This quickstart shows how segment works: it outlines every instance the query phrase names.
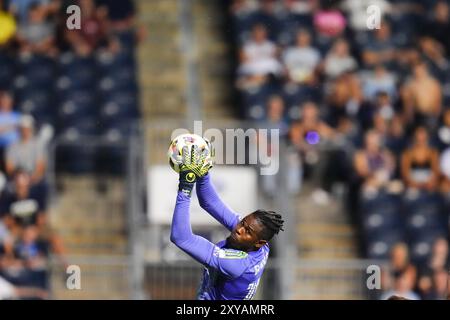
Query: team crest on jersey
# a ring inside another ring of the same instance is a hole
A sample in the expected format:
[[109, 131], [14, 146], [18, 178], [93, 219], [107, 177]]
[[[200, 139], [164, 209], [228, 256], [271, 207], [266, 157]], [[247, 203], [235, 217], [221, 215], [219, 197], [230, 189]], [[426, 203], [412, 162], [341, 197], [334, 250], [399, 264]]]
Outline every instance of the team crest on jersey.
[[221, 249], [217, 248], [214, 252], [214, 255], [220, 258], [229, 259], [242, 259], [247, 257], [248, 255], [246, 252], [238, 250], [230, 249]]

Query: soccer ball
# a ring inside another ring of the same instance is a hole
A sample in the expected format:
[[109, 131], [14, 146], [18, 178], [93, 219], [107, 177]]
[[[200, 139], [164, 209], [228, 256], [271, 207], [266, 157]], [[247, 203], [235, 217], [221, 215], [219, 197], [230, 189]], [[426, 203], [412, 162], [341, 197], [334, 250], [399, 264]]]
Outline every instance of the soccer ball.
[[189, 151], [191, 151], [191, 146], [196, 145], [201, 153], [206, 149], [207, 151], [207, 156], [206, 161], [212, 164], [213, 162], [213, 154], [212, 147], [210, 143], [207, 139], [195, 134], [182, 134], [173, 139], [169, 147], [167, 155], [169, 163], [171, 167], [175, 172], [180, 173], [180, 167], [183, 161], [182, 152], [183, 147], [187, 146]]

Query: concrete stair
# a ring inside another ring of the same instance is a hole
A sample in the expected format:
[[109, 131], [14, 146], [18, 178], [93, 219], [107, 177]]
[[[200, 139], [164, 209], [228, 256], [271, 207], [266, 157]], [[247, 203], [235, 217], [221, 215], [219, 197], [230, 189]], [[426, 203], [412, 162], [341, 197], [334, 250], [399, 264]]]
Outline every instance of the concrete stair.
[[[98, 190], [98, 180], [93, 176], [60, 176], [57, 183], [63, 189], [58, 193], [50, 213], [50, 219], [53, 227], [61, 237], [68, 255], [68, 263], [78, 265], [81, 269], [81, 276], [82, 290], [68, 290], [65, 281], [67, 276], [60, 266], [55, 266], [52, 273], [52, 299], [109, 299], [128, 298], [129, 291], [127, 286], [128, 240], [126, 231], [125, 202], [125, 183], [122, 177], [102, 177], [103, 191]], [[104, 264], [105, 259], [110, 261]]]
[[231, 76], [232, 71], [231, 58], [233, 53], [225, 36], [225, 16], [221, 5], [220, 0], [212, 0], [208, 1], [198, 0], [193, 0], [193, 19], [197, 50], [198, 54], [199, 78], [204, 120], [213, 119], [233, 118], [233, 103], [231, 99], [233, 95], [232, 89]]
[[185, 84], [185, 78], [184, 69], [180, 47], [180, 34], [178, 17], [179, 13], [177, 0], [154, 0], [150, 1], [138, 1], [137, 4], [139, 15], [139, 21], [147, 30], [147, 37], [140, 45], [138, 49], [138, 64], [139, 82], [141, 90], [142, 111], [145, 119], [153, 119], [159, 117], [167, 117], [184, 118], [186, 109], [184, 100]]
[[327, 205], [317, 204], [313, 199], [312, 194], [315, 186], [306, 183], [301, 194], [297, 200], [297, 233], [298, 255], [301, 261], [312, 262], [311, 267], [303, 267], [298, 270], [295, 290], [296, 296], [292, 299], [362, 299], [361, 292], [361, 271], [354, 268], [339, 268], [332, 262], [344, 262], [357, 258], [357, 250], [354, 231], [348, 220], [341, 199], [332, 196]]

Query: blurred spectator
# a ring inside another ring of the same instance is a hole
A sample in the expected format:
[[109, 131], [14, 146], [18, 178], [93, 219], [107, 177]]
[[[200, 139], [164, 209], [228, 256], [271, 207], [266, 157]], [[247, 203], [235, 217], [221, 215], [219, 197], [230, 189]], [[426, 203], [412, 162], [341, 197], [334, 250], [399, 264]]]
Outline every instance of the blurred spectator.
[[447, 271], [450, 266], [449, 245], [447, 239], [441, 237], [436, 239], [433, 245], [432, 253], [427, 267], [434, 271], [445, 269]]
[[[2, 217], [5, 224], [14, 243], [17, 243], [18, 239], [23, 236], [22, 233], [30, 226], [35, 226], [36, 228], [28, 230], [29, 234], [25, 235], [24, 243], [28, 243], [27, 236], [41, 243], [48, 243], [49, 249], [53, 252], [63, 265], [67, 265], [65, 258], [65, 248], [59, 235], [52, 229], [47, 221], [47, 216], [46, 212], [47, 206], [47, 200], [46, 195], [39, 186], [32, 185], [30, 175], [25, 171], [19, 170], [15, 172], [13, 183], [9, 185], [0, 198], [0, 217]], [[38, 240], [34, 239], [37, 235]]]
[[0, 91], [0, 144], [1, 168], [4, 172], [4, 153], [7, 147], [15, 143], [19, 140], [19, 136], [18, 127], [21, 116], [19, 112], [13, 110], [13, 99], [10, 93], [6, 91]]
[[433, 274], [433, 295], [431, 298], [435, 300], [446, 300], [448, 295], [449, 272], [445, 269], [438, 269], [440, 270], [436, 270]]
[[431, 72], [439, 79], [445, 82], [449, 69], [449, 64], [445, 56], [445, 50], [442, 45], [435, 40], [430, 37], [420, 37], [418, 44], [424, 59], [430, 66]]
[[21, 53], [28, 54], [44, 54], [52, 56], [56, 56], [57, 50], [55, 44], [55, 38], [56, 28], [53, 22], [46, 20], [47, 14], [44, 6], [42, 6], [37, 2], [33, 2], [28, 8], [28, 19], [20, 23], [18, 28], [17, 37]]
[[253, 21], [264, 26], [267, 30], [268, 36], [271, 40], [276, 41], [278, 37], [280, 30], [281, 26], [276, 16], [277, 14], [277, 5], [279, 2], [275, 0], [259, 0], [259, 8], [254, 12], [253, 17]]
[[280, 136], [285, 136], [288, 132], [288, 125], [285, 116], [285, 106], [284, 101], [279, 95], [274, 95], [269, 98], [267, 105], [267, 118], [265, 128], [270, 129], [280, 129]]
[[386, 300], [393, 295], [403, 297], [410, 300], [420, 300], [420, 296], [413, 291], [414, 284], [414, 280], [408, 272], [403, 272], [395, 276], [394, 282], [393, 289], [383, 293], [380, 300]]
[[249, 84], [260, 84], [267, 81], [267, 76], [272, 75], [279, 75], [282, 69], [281, 65], [277, 59], [278, 55], [278, 50], [275, 44], [267, 39], [267, 30], [263, 25], [259, 24], [253, 27], [251, 40], [245, 43], [242, 48], [240, 54], [240, 75], [246, 77]]
[[450, 108], [447, 108], [444, 112], [442, 116], [442, 123], [438, 129], [437, 132], [437, 139], [441, 150], [445, 148], [450, 147]]
[[320, 1], [320, 7], [314, 14], [314, 25], [317, 32], [319, 36], [323, 36], [328, 38], [332, 38], [337, 37], [342, 35], [345, 29], [346, 25], [346, 21], [345, 17], [342, 12], [338, 10], [337, 5], [331, 1]]
[[380, 19], [385, 15], [390, 13], [391, 9], [391, 5], [388, 1], [384, 0], [343, 0], [341, 6], [343, 10], [349, 14], [349, 23], [352, 29], [356, 31], [367, 31], [367, 19], [368, 17], [367, 10], [369, 6], [373, 5], [379, 8], [381, 15]]
[[437, 1], [434, 6], [431, 18], [426, 24], [425, 28], [423, 30], [423, 34], [430, 36], [440, 42], [445, 49], [445, 53], [448, 57], [450, 54], [450, 40], [449, 36], [450, 32], [450, 17], [449, 6], [446, 1]]
[[31, 225], [25, 227], [22, 233], [20, 240], [15, 243], [14, 247], [14, 251], [17, 258], [22, 260], [28, 268], [36, 270], [45, 269], [47, 263], [46, 259], [48, 255], [48, 243], [42, 239], [39, 239], [39, 231], [37, 227]]
[[[46, 203], [46, 199], [42, 194], [39, 189], [31, 185], [31, 176], [26, 172], [21, 170], [17, 170], [14, 175], [13, 184], [2, 194], [1, 201], [1, 216], [9, 216], [14, 219], [13, 223], [20, 227], [30, 225], [43, 225], [45, 219]], [[11, 228], [11, 224], [7, 227]]]
[[378, 93], [382, 92], [388, 94], [388, 98], [392, 99], [396, 97], [396, 81], [395, 77], [392, 73], [388, 72], [386, 68], [381, 64], [375, 67], [374, 71], [370, 73], [365, 77], [363, 87], [364, 97], [370, 100], [375, 98]]
[[120, 2], [113, 0], [97, 0], [96, 2], [97, 6], [107, 13], [108, 19], [110, 23], [110, 27], [115, 31], [121, 31], [128, 30], [134, 27], [135, 19], [135, 15], [136, 11], [134, 3], [132, 0], [121, 0]]
[[357, 76], [352, 73], [344, 73], [328, 83], [327, 105], [328, 107], [327, 122], [335, 128], [339, 127], [343, 120], [356, 116], [359, 112], [361, 102], [363, 97], [360, 82]]
[[109, 50], [114, 53], [118, 51], [119, 49], [117, 41], [110, 36], [108, 29], [109, 20], [108, 22], [107, 12], [104, 7], [96, 8], [94, 0], [79, 0], [80, 9], [83, 14], [83, 18], [81, 21], [81, 29], [77, 30], [66, 30], [65, 35], [67, 41], [76, 53], [81, 56], [86, 56], [91, 54], [95, 50], [101, 47]]
[[[313, 140], [309, 139], [311, 135], [315, 135], [317, 133], [318, 140], [324, 140], [331, 139], [334, 133], [333, 129], [327, 125], [324, 121], [320, 119], [319, 112], [316, 104], [312, 102], [305, 102], [302, 107], [301, 120], [295, 123], [291, 126], [289, 134], [290, 142], [301, 152], [307, 157], [308, 152], [315, 152], [318, 150], [313, 146], [320, 141]], [[311, 156], [311, 160], [316, 158]]]
[[401, 168], [403, 180], [406, 186], [409, 188], [431, 191], [429, 192], [435, 191], [438, 185], [439, 171], [439, 155], [438, 151], [429, 145], [429, 136], [425, 127], [418, 127], [414, 133], [414, 138], [412, 146], [403, 152], [401, 163], [402, 168]]
[[[382, 288], [387, 291], [383, 293], [381, 299], [384, 300], [393, 295], [401, 296], [409, 299], [416, 300], [420, 299], [419, 296], [412, 291], [415, 284], [416, 276], [417, 272], [415, 266], [410, 263], [408, 246], [404, 243], [397, 243], [392, 248], [390, 252], [390, 277], [383, 279]], [[393, 283], [392, 287], [390, 283]]]
[[46, 153], [43, 146], [41, 144], [34, 136], [34, 119], [29, 115], [25, 115], [21, 117], [19, 128], [20, 126], [20, 140], [16, 143], [8, 147], [6, 154], [6, 173], [11, 176], [19, 168], [28, 172], [31, 176], [31, 183], [36, 184], [42, 182], [46, 169]]
[[374, 131], [368, 131], [365, 136], [365, 148], [356, 152], [354, 158], [354, 166], [357, 174], [362, 181], [364, 190], [368, 190], [375, 191], [387, 185], [392, 177], [395, 169], [395, 161], [391, 153], [381, 145], [380, 136]]
[[346, 72], [352, 71], [356, 69], [357, 63], [355, 59], [350, 54], [348, 42], [342, 38], [338, 38], [334, 43], [331, 49], [326, 56], [324, 62], [324, 73], [327, 77], [331, 78], [335, 78]]
[[395, 276], [396, 275], [401, 274], [405, 272], [410, 274], [411, 277], [416, 278], [416, 267], [410, 263], [409, 251], [408, 246], [404, 243], [396, 243], [392, 248], [390, 254], [390, 259], [391, 275]]
[[17, 28], [15, 19], [14, 18], [11, 14], [7, 12], [5, 6], [5, 2], [4, 0], [0, 0], [0, 49], [1, 49], [7, 46], [14, 36], [16, 32], [16, 28]]
[[369, 68], [373, 67], [380, 64], [384, 64], [386, 66], [392, 66], [396, 57], [395, 52], [396, 46], [392, 40], [391, 29], [390, 25], [385, 19], [381, 24], [380, 28], [374, 30], [374, 38], [364, 47], [362, 56], [363, 58], [364, 65]]
[[450, 147], [449, 147], [442, 153], [440, 161], [440, 169], [443, 175], [443, 179], [441, 187], [441, 191], [446, 194], [450, 196]]
[[48, 292], [39, 288], [20, 286], [16, 286], [9, 282], [7, 280], [0, 276], [0, 300], [7, 300], [32, 298], [45, 299], [48, 297]]
[[414, 65], [413, 73], [413, 77], [410, 81], [406, 83], [401, 92], [405, 116], [408, 122], [417, 125], [425, 125], [430, 128], [435, 128], [441, 111], [442, 99], [442, 91], [441, 84], [432, 76], [430, 74], [427, 67], [422, 60]]
[[311, 34], [306, 30], [300, 30], [297, 34], [295, 46], [287, 48], [283, 55], [283, 61], [287, 71], [289, 80], [298, 83], [307, 83], [311, 84], [315, 82], [315, 72], [320, 60], [320, 52], [311, 45]]

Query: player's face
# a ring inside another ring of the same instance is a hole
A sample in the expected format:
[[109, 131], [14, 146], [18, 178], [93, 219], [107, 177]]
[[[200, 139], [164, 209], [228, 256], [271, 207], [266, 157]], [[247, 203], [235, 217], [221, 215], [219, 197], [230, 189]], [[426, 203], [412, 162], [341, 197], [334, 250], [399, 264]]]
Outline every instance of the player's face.
[[227, 243], [229, 247], [239, 250], [245, 251], [249, 251], [256, 250], [260, 247], [266, 243], [266, 241], [261, 239], [260, 235], [262, 234], [263, 227], [255, 217], [251, 214], [241, 220], [241, 221], [235, 228], [227, 239]]

